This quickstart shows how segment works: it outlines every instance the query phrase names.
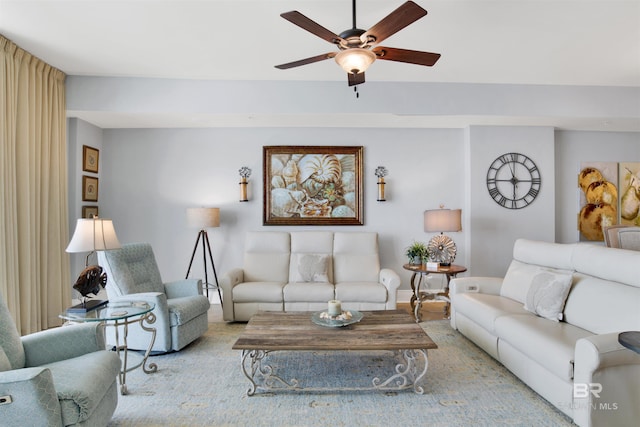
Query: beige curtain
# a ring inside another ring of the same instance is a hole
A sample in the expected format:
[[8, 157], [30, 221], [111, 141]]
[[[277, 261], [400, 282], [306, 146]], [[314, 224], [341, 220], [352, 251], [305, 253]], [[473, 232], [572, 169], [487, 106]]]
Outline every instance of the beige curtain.
[[0, 36], [0, 250], [0, 289], [22, 335], [60, 325], [58, 315], [71, 301], [70, 277], [68, 256], [65, 252], [68, 236], [65, 92], [65, 74], [26, 52], [4, 37]]

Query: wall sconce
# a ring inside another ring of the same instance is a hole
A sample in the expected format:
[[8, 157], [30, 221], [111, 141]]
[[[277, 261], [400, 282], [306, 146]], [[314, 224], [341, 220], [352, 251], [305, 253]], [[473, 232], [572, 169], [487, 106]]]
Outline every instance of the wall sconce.
[[240, 178], [241, 177], [239, 185], [240, 185], [240, 202], [247, 202], [248, 200], [247, 194], [248, 179], [251, 174], [251, 169], [245, 166], [244, 166], [239, 169]]
[[388, 174], [388, 170], [383, 166], [378, 166], [375, 171], [375, 174], [378, 178], [377, 184], [378, 188], [378, 196], [377, 201], [381, 202], [386, 201], [385, 196], [385, 184], [384, 177]]
[[428, 210], [424, 211], [424, 232], [440, 232], [440, 234], [434, 236], [428, 244], [428, 249], [431, 260], [439, 263], [443, 266], [448, 266], [452, 264], [455, 258], [457, 250], [456, 246], [452, 239], [448, 236], [443, 234], [443, 232], [456, 232], [461, 231], [461, 209], [454, 210], [446, 209], [441, 204], [440, 209]]

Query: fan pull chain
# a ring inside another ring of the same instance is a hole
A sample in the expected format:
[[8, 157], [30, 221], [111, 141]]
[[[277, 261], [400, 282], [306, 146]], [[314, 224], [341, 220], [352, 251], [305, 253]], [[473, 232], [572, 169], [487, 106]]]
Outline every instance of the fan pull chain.
[[358, 85], [354, 86], [354, 91], [356, 95], [356, 98], [359, 98], [358, 86], [356, 86]]

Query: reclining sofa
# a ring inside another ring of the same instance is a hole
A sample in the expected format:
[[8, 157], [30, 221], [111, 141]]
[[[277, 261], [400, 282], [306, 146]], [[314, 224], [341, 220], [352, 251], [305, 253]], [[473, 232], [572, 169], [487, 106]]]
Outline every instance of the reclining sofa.
[[400, 284], [400, 278], [393, 270], [380, 268], [377, 232], [348, 232], [314, 231], [291, 232], [273, 231], [255, 231], [246, 233], [243, 267], [233, 269], [222, 276], [220, 283], [223, 293], [223, 317], [225, 321], [248, 321], [257, 311], [319, 311], [327, 308], [327, 301], [336, 299], [341, 301], [343, 309], [366, 310], [384, 310], [396, 308], [396, 291]]
[[558, 244], [520, 239], [515, 242], [513, 258], [504, 278], [468, 277], [453, 279], [450, 285], [451, 309], [451, 325], [501, 363], [544, 398], [571, 418], [578, 426], [635, 426], [640, 418], [640, 354], [622, 346], [617, 339], [620, 332], [640, 330], [640, 252], [586, 244]]

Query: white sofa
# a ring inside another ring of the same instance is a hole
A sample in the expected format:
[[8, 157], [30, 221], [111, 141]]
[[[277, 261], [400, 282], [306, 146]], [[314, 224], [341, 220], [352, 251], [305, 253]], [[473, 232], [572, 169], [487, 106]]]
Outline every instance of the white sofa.
[[243, 268], [234, 269], [222, 275], [220, 283], [223, 293], [223, 316], [225, 321], [248, 321], [257, 311], [319, 311], [327, 308], [327, 301], [336, 299], [341, 301], [343, 309], [364, 310], [396, 309], [396, 291], [400, 284], [400, 278], [393, 270], [380, 268], [377, 232], [302, 231], [298, 232], [268, 231], [254, 231], [246, 233]]
[[[610, 248], [589, 244], [556, 244], [521, 239], [515, 242], [512, 261], [504, 278], [470, 277], [454, 279], [450, 285], [451, 309], [451, 325], [501, 363], [539, 394], [571, 418], [580, 426], [636, 426], [640, 417], [640, 355], [618, 344], [618, 334], [623, 331], [640, 330], [640, 252]], [[565, 279], [568, 284], [568, 296], [563, 304], [561, 288]], [[553, 315], [553, 304], [561, 314]]]

